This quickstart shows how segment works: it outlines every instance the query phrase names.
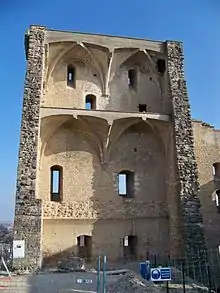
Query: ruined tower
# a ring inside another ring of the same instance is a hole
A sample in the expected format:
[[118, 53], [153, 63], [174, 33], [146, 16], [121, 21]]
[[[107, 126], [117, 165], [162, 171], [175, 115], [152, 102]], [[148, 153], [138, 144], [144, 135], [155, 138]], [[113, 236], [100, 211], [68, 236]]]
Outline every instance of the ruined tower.
[[42, 260], [46, 263], [70, 255], [81, 255], [91, 260], [100, 254], [106, 254], [109, 260], [114, 261], [125, 258], [140, 258], [145, 256], [147, 251], [157, 253], [161, 251], [178, 255], [184, 252], [192, 259], [196, 251], [205, 247], [198, 193], [199, 184], [194, 151], [192, 122], [183, 69], [183, 58], [182, 43], [173, 41], [162, 42], [102, 35], [57, 31], [38, 26], [31, 26], [25, 37], [27, 64], [23, 106], [17, 184], [14, 232], [15, 239], [25, 240], [25, 258], [14, 260], [14, 267], [19, 268], [29, 267], [35, 269], [42, 265]]

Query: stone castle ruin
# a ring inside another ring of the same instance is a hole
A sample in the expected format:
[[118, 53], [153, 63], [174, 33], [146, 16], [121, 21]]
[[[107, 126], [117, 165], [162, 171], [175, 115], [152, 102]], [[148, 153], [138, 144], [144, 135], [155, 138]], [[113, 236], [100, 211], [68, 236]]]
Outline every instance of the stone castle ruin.
[[36, 269], [44, 264], [56, 262], [67, 256], [81, 256], [93, 261], [98, 255], [106, 254], [110, 261], [139, 259], [145, 257], [147, 252], [154, 254], [161, 252], [177, 255], [185, 254], [190, 258], [195, 258], [198, 251], [218, 247], [220, 239], [219, 219], [220, 157], [220, 132], [209, 125], [191, 119], [190, 108], [184, 76], [182, 43], [174, 41], [165, 42], [53, 30], [33, 25], [25, 35], [25, 45], [27, 64], [25, 83], [17, 181], [14, 233], [14, 240], [25, 240], [25, 258], [13, 260], [15, 268], [28, 268]]

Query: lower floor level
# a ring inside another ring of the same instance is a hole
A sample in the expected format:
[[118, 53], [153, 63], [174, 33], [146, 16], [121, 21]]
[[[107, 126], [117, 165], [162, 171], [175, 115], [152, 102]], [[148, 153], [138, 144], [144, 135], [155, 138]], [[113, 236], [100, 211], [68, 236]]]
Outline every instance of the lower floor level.
[[152, 254], [165, 253], [170, 251], [170, 238], [168, 218], [142, 218], [138, 219], [81, 220], [61, 219], [45, 219], [43, 222], [43, 264], [47, 265], [51, 264], [55, 265], [58, 261], [63, 260], [72, 256], [79, 256], [91, 261], [100, 255], [106, 255], [109, 261], [143, 259], [145, 259], [148, 253]]

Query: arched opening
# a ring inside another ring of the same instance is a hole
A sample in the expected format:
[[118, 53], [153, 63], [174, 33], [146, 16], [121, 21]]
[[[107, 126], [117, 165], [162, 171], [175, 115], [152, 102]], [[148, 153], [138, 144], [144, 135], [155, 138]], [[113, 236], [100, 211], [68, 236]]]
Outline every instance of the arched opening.
[[51, 183], [50, 181], [51, 188], [51, 192], [50, 197], [51, 201], [54, 201], [59, 202], [62, 200], [63, 184], [63, 168], [60, 166], [56, 165], [51, 167]]
[[68, 65], [67, 68], [67, 85], [71, 87], [75, 87], [75, 69], [72, 65]]
[[77, 238], [78, 256], [84, 258], [88, 260], [90, 260], [92, 256], [92, 237], [87, 235], [81, 235], [77, 237]]
[[137, 256], [138, 240], [137, 236], [131, 235], [126, 235], [123, 239], [123, 251], [124, 259], [127, 260], [136, 260], [137, 258]]
[[120, 196], [128, 198], [133, 198], [134, 196], [134, 172], [126, 170], [123, 170], [125, 171], [121, 171], [117, 176], [118, 190], [119, 197]]
[[91, 94], [90, 94], [86, 96], [85, 103], [85, 109], [90, 110], [95, 110], [96, 108], [96, 96]]
[[215, 181], [220, 181], [220, 162], [217, 162], [213, 164], [213, 176]]

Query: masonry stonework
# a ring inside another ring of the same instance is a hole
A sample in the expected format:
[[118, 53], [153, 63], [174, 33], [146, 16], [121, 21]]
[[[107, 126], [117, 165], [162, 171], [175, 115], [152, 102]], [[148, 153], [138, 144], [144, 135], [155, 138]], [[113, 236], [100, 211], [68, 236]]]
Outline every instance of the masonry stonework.
[[194, 151], [194, 145], [192, 123], [191, 119], [190, 106], [187, 93], [186, 84], [184, 79], [183, 62], [183, 52], [181, 43], [173, 42], [167, 42], [168, 62], [168, 72], [170, 84], [171, 97], [173, 106], [173, 112], [175, 135], [176, 152], [177, 162], [177, 168], [179, 175], [181, 208], [183, 219], [183, 239], [187, 257], [191, 259], [197, 258], [198, 251], [205, 251], [206, 247], [204, 235], [202, 218], [200, 210], [199, 187], [198, 173]]
[[[56, 31], [36, 26], [31, 26], [26, 42], [27, 70], [22, 119], [15, 215], [15, 239], [24, 239], [26, 244], [25, 259], [14, 259], [14, 266], [18, 269], [28, 268], [34, 271], [44, 265], [57, 265], [59, 260], [67, 259], [71, 256], [83, 256], [93, 261], [99, 254], [106, 254], [110, 261], [141, 259], [145, 258], [147, 252], [154, 254], [161, 252], [182, 256], [184, 250], [187, 256], [194, 259], [197, 251], [206, 249], [204, 230], [208, 245], [216, 246], [218, 241], [211, 241], [210, 222], [211, 211], [205, 207], [200, 208], [199, 183], [204, 182], [202, 175], [203, 167], [199, 149], [201, 145], [208, 148], [209, 144], [201, 142], [202, 138], [199, 134], [202, 130], [191, 121], [189, 102], [184, 79], [182, 45], [177, 42], [161, 42], [97, 35]], [[127, 176], [125, 196], [120, 195], [121, 184], [118, 177], [121, 172]], [[205, 190], [200, 194], [205, 205], [208, 201]], [[55, 188], [53, 170], [58, 171], [57, 187]], [[217, 214], [212, 222], [217, 230]], [[91, 97], [93, 105], [88, 108], [88, 101]], [[134, 242], [124, 243], [127, 236]], [[197, 170], [196, 160], [198, 161], [199, 179]], [[205, 221], [203, 230], [202, 215]]]
[[15, 269], [29, 268], [34, 270], [41, 265], [41, 246], [42, 214], [42, 207], [41, 200], [36, 198], [37, 157], [38, 149], [39, 122], [40, 104], [42, 93], [43, 74], [44, 64], [44, 49], [45, 29], [44, 27], [32, 26], [27, 37], [28, 38], [27, 61], [27, 69], [25, 81], [21, 130], [19, 155], [17, 180], [16, 199], [15, 217], [14, 224], [14, 240], [25, 240], [25, 249], [26, 255], [24, 259], [14, 259], [14, 265]]

